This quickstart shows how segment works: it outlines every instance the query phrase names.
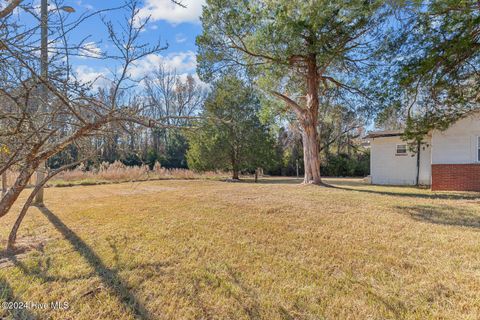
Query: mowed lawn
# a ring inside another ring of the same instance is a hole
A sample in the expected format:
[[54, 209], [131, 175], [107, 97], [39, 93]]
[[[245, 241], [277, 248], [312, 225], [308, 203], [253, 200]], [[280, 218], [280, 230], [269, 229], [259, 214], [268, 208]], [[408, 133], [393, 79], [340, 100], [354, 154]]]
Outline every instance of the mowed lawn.
[[[474, 193], [439, 193], [413, 188], [368, 186], [355, 179], [326, 179], [334, 188], [299, 185], [296, 179], [269, 179], [256, 183], [231, 183], [216, 181], [159, 181], [46, 189], [46, 209], [31, 208], [19, 235], [20, 244], [36, 247], [14, 258], [2, 258], [0, 273], [1, 301], [68, 302], [69, 310], [37, 309], [9, 311], [0, 310], [6, 318], [72, 319], [478, 319], [480, 311], [480, 197]], [[1, 223], [0, 234], [4, 241], [19, 209], [17, 206]]]

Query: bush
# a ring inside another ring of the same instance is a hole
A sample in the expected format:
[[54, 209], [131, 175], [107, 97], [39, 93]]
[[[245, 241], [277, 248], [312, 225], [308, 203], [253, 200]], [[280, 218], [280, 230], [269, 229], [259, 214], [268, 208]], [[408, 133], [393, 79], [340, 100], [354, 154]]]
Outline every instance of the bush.
[[331, 155], [327, 157], [326, 161], [326, 165], [321, 168], [322, 175], [326, 176], [349, 177], [355, 176], [359, 176], [363, 177], [369, 175], [369, 164], [370, 158], [369, 154], [363, 154], [357, 155], [350, 157], [346, 154], [341, 154], [337, 155]]

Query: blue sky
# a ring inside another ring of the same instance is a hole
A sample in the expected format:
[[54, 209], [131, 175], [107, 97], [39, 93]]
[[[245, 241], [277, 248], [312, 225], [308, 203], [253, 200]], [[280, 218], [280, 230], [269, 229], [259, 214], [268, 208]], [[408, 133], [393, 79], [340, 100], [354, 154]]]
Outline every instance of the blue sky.
[[[196, 51], [195, 38], [201, 31], [201, 25], [199, 19], [204, 0], [183, 0], [182, 3], [186, 5], [186, 9], [173, 4], [169, 0], [142, 0], [140, 13], [142, 17], [150, 17], [150, 21], [142, 33], [140, 43], [155, 43], [160, 41], [162, 45], [168, 44], [168, 48], [157, 55], [147, 56], [136, 64], [131, 70], [133, 77], [141, 77], [162, 63], [177, 70], [178, 74], [195, 74], [196, 61], [195, 57]], [[87, 40], [84, 42], [88, 48], [90, 53], [101, 52], [105, 53], [111, 51], [112, 47], [108, 40], [106, 28], [100, 17], [93, 17], [82, 24], [80, 28], [70, 35], [74, 43], [88, 36]], [[108, 70], [115, 68], [115, 61], [81, 57], [72, 57], [71, 63], [80, 80], [87, 81], [96, 79], [103, 74], [108, 74]], [[94, 12], [101, 9], [118, 7], [124, 1], [114, 0], [63, 0], [62, 5], [72, 6], [76, 11], [68, 18], [73, 20], [86, 12]], [[108, 11], [103, 17], [115, 24], [121, 22], [126, 13], [126, 10]], [[101, 85], [101, 80], [97, 80], [97, 85]], [[38, 0], [33, 3], [40, 3]]]

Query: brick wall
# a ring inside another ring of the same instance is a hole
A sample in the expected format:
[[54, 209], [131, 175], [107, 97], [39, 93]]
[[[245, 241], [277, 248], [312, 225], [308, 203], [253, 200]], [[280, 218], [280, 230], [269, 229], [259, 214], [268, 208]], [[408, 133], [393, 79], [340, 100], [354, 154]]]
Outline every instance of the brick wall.
[[480, 191], [480, 164], [432, 164], [432, 190], [459, 191]]

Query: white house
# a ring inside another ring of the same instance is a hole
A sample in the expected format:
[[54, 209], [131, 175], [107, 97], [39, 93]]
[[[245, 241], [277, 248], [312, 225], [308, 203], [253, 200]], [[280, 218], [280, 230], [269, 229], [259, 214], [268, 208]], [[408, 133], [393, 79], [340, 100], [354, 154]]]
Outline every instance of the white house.
[[402, 140], [402, 130], [370, 132], [366, 137], [370, 142], [371, 150], [371, 160], [370, 164], [372, 184], [389, 185], [413, 185], [418, 184], [432, 186], [432, 190], [480, 191], [480, 111], [464, 117], [453, 124], [446, 131], [432, 130], [425, 138], [419, 149], [419, 152], [411, 152], [406, 142]]

